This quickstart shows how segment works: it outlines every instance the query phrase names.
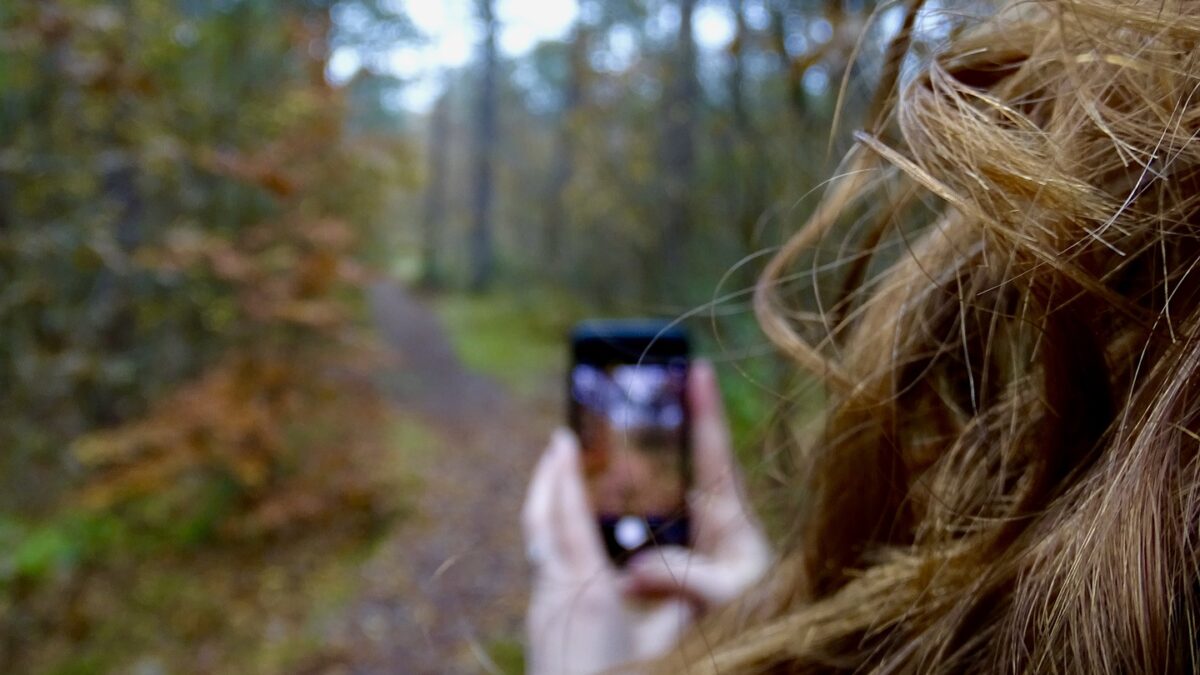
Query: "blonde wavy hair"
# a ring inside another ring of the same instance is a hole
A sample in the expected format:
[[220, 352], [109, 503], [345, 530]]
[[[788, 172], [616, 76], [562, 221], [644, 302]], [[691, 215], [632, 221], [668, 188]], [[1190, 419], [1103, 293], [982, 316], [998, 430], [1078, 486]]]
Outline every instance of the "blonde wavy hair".
[[[770, 263], [757, 286], [756, 311], [766, 333], [792, 360], [824, 381], [829, 403], [820, 431], [786, 458], [800, 496], [795, 538], [763, 586], [709, 619], [679, 648], [696, 672], [1198, 672], [1200, 663], [1200, 272], [1200, 82], [1200, 1], [1045, 0], [1013, 4], [984, 19], [947, 18], [956, 25], [948, 41], [910, 77], [900, 77], [919, 5], [912, 7], [889, 53], [879, 104], [813, 216]], [[839, 257], [819, 294], [820, 312], [800, 312], [784, 282], [812, 259], [807, 252], [837, 236]]]

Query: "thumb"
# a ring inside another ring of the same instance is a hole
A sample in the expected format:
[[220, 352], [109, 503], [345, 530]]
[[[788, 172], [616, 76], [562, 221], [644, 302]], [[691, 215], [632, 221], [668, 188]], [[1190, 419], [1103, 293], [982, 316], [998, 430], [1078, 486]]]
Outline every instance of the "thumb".
[[625, 588], [627, 594], [637, 597], [651, 597], [667, 595], [683, 596], [702, 607], [724, 604], [741, 595], [762, 574], [762, 566], [717, 561], [707, 556], [674, 546], [664, 546], [646, 552], [632, 559], [627, 566]]
[[713, 366], [705, 360], [696, 360], [691, 367], [688, 380], [687, 393], [691, 416], [694, 469], [697, 487], [703, 491], [736, 498], [736, 470], [731, 451], [732, 443], [721, 396]]
[[563, 430], [555, 432], [552, 444], [556, 462], [557, 496], [555, 512], [554, 533], [559, 553], [568, 567], [581, 574], [592, 574], [607, 567], [607, 559], [588, 497], [581, 466], [579, 445], [573, 433]]

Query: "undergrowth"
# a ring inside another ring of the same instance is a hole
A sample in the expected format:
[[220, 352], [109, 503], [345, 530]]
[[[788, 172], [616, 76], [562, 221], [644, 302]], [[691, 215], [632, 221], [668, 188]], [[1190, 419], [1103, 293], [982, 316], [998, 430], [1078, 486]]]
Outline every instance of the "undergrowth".
[[159, 493], [115, 509], [64, 508], [55, 515], [33, 519], [5, 513], [0, 519], [0, 643], [6, 672], [65, 674], [107, 673], [116, 671], [190, 673], [228, 672], [273, 674], [294, 672], [301, 664], [339, 660], [345, 656], [328, 627], [355, 595], [361, 566], [394, 519], [404, 516], [413, 492], [417, 490], [415, 445], [434, 455], [442, 441], [437, 431], [413, 417], [389, 414], [375, 431], [383, 441], [370, 469], [395, 501], [388, 512], [369, 515], [352, 502], [337, 503], [318, 515], [271, 530], [247, 532], [227, 528], [239, 490], [193, 492], [194, 502], [177, 523], [161, 519], [174, 508]]
[[546, 289], [527, 289], [523, 292], [500, 291], [487, 295], [447, 294], [436, 298], [435, 309], [445, 325], [459, 357], [468, 368], [495, 378], [522, 395], [532, 395], [545, 388], [544, 377], [565, 370], [568, 357], [567, 336], [571, 326], [589, 313], [583, 304], [564, 293]]

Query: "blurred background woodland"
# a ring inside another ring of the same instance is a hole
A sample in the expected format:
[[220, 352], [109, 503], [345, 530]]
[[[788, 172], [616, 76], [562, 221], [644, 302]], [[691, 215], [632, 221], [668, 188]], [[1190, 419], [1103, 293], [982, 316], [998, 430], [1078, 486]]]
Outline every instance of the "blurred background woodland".
[[[520, 671], [520, 547], [486, 553], [514, 569], [512, 588], [475, 590], [508, 599], [487, 627], [438, 632], [455, 600], [417, 600], [430, 579], [448, 579], [453, 542], [430, 495], [451, 454], [515, 464], [493, 527], [514, 530], [527, 467], [559, 414], [566, 327], [585, 315], [688, 317], [705, 352], [719, 361], [740, 444], [753, 445], [776, 402], [779, 365], [754, 326], [747, 292], [766, 257], [802, 222], [844, 147], [830, 141], [830, 129], [859, 126], [902, 7], [856, 0], [7, 0], [0, 10], [0, 673], [422, 672], [407, 643], [454, 671]], [[440, 358], [462, 366], [461, 385], [492, 398], [467, 399], [413, 373]], [[504, 457], [454, 425], [457, 419], [483, 434], [498, 415], [515, 447]], [[379, 580], [414, 577], [386, 594]], [[391, 607], [387, 624], [374, 620], [377, 606]]]

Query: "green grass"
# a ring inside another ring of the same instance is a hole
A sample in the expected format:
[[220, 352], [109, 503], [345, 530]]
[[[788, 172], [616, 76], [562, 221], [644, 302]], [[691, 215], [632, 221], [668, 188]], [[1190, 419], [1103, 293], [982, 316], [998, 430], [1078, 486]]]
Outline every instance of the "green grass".
[[527, 670], [524, 655], [524, 648], [520, 641], [514, 638], [503, 638], [491, 642], [487, 647], [487, 654], [499, 671], [505, 675], [519, 675]]
[[447, 451], [451, 449], [440, 432], [429, 423], [414, 415], [396, 414], [388, 425], [387, 440], [391, 456], [392, 470], [396, 474], [390, 478], [396, 484], [411, 489], [419, 489], [419, 477], [443, 451]]
[[567, 355], [567, 333], [571, 325], [586, 313], [584, 306], [563, 295], [549, 291], [531, 291], [519, 295], [506, 291], [482, 296], [457, 294], [444, 296], [436, 301], [435, 306], [449, 333], [457, 353], [467, 367], [496, 378], [521, 394], [532, 394], [539, 390], [548, 376], [565, 369]]

